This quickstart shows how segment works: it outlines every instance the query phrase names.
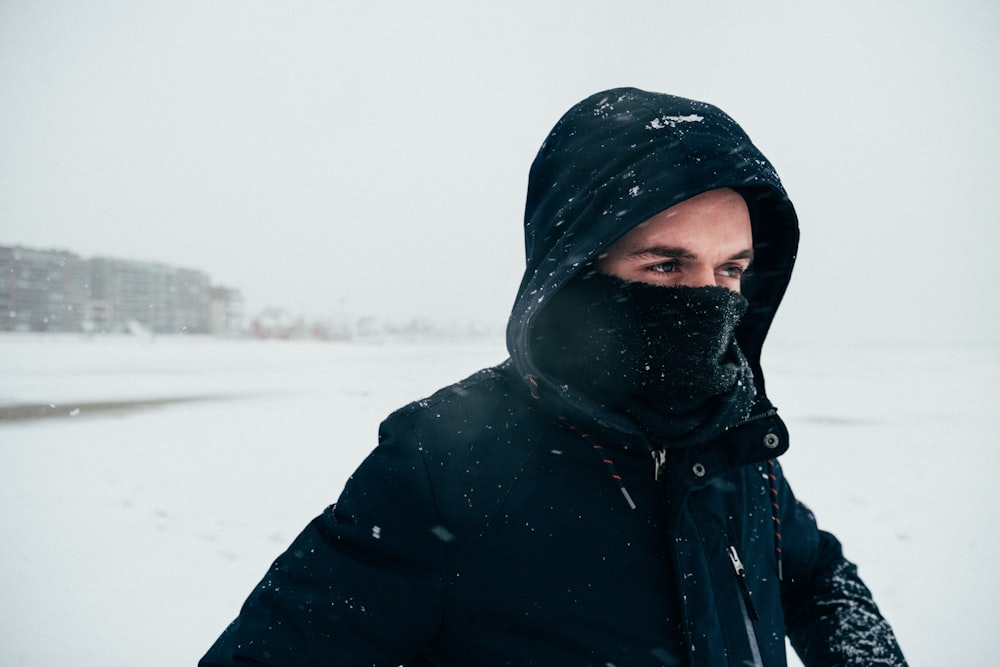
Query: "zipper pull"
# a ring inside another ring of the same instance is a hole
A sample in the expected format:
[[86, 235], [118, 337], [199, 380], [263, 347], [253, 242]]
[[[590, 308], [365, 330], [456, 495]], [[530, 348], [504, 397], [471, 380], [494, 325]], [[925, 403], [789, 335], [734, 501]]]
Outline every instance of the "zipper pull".
[[749, 587], [746, 580], [746, 574], [744, 566], [739, 556], [735, 546], [728, 546], [727, 551], [735, 572], [744, 600], [748, 613], [753, 620], [760, 620], [751, 599]]
[[667, 453], [665, 448], [651, 451], [654, 462], [654, 481], [658, 481], [665, 465]]

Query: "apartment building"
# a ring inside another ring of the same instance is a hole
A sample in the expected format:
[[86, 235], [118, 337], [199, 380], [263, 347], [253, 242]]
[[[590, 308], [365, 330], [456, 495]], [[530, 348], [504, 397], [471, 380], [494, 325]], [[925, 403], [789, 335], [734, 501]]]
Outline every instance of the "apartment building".
[[235, 334], [241, 330], [243, 314], [241, 293], [235, 289], [213, 286], [208, 275], [198, 270], [179, 268], [161, 264], [102, 257], [86, 259], [65, 251], [0, 246], [0, 331], [69, 332], [122, 332], [140, 329], [162, 334], [187, 333]]

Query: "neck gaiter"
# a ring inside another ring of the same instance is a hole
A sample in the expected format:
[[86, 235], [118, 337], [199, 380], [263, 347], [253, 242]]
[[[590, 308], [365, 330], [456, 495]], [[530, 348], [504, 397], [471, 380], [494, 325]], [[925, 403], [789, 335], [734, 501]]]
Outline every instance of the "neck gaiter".
[[751, 370], [735, 341], [735, 328], [749, 305], [742, 295], [721, 287], [663, 287], [628, 281], [597, 273], [585, 273], [566, 284], [540, 312], [532, 328], [533, 360], [542, 370], [611, 410], [629, 415], [648, 435], [668, 440], [674, 447], [703, 443], [747, 416], [755, 397]]

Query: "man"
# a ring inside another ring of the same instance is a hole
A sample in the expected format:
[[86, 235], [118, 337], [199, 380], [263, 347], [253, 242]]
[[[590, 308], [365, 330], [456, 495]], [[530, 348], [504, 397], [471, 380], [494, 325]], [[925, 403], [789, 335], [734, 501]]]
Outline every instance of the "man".
[[390, 414], [381, 427], [379, 445], [349, 480], [339, 500], [306, 528], [253, 591], [238, 617], [203, 659], [201, 665], [538, 665], [557, 666], [784, 665], [786, 633], [806, 665], [906, 665], [892, 632], [833, 535], [819, 531], [810, 512], [795, 500], [775, 458], [788, 448], [788, 432], [766, 395], [759, 353], [790, 276], [798, 238], [796, 215], [773, 168], [733, 120], [712, 105], [631, 88], [597, 93], [570, 110], [552, 130], [531, 168], [525, 222], [527, 265], [508, 326], [509, 360]]

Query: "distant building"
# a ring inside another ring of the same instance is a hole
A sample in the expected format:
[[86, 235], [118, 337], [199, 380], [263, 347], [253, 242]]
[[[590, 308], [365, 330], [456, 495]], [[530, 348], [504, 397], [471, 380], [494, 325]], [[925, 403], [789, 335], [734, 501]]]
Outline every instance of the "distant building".
[[213, 286], [210, 291], [209, 330], [213, 333], [219, 335], [237, 335], [242, 332], [244, 319], [244, 301], [240, 291], [232, 288]]
[[208, 275], [200, 271], [173, 267], [161, 264], [100, 257], [86, 260], [68, 252], [36, 250], [19, 247], [0, 247], [0, 331], [77, 332], [122, 332], [140, 329], [158, 333], [204, 333], [235, 334], [241, 330], [243, 301], [239, 290], [212, 286]]
[[89, 271], [86, 261], [71, 253], [62, 251], [40, 251], [17, 247], [0, 247], [0, 331], [56, 331], [79, 330], [89, 293]]

